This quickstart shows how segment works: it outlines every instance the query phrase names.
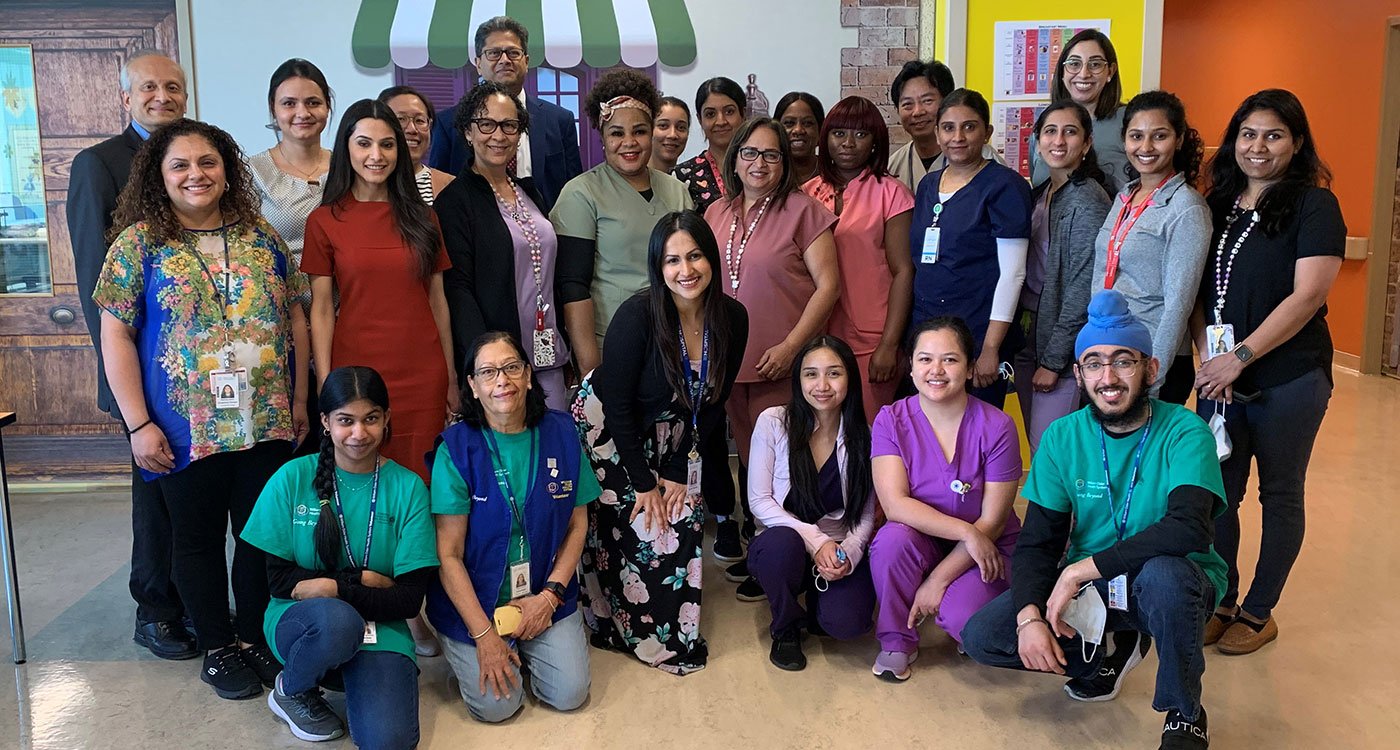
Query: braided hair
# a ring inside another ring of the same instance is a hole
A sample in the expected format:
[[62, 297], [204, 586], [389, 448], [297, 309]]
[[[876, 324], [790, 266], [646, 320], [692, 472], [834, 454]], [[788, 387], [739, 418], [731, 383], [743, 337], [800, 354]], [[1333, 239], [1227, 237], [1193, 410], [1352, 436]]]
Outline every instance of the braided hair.
[[[336, 488], [335, 472], [336, 468], [334, 440], [322, 439], [313, 485], [321, 508], [314, 532], [316, 554], [325, 570], [338, 570], [341, 551], [341, 528], [337, 515], [329, 510]], [[372, 368], [360, 366], [347, 366], [334, 369], [327, 377], [319, 392], [318, 409], [323, 418], [329, 419], [333, 412], [356, 401], [367, 400], [387, 412], [389, 408], [388, 390], [381, 376]], [[388, 442], [390, 436], [387, 430], [383, 442]]]

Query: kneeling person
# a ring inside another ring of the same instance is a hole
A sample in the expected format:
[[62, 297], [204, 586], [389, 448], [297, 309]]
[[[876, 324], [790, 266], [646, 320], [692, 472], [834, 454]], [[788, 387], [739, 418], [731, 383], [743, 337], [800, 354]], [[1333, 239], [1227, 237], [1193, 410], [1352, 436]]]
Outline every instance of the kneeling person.
[[[1160, 657], [1153, 709], [1167, 712], [1161, 748], [1207, 748], [1207, 717], [1200, 700], [1204, 661], [1201, 643], [1206, 621], [1225, 588], [1226, 565], [1212, 547], [1213, 519], [1224, 511], [1223, 485], [1212, 434], [1204, 422], [1185, 408], [1148, 397], [1159, 366], [1147, 328], [1129, 312], [1121, 293], [1110, 290], [1097, 293], [1089, 307], [1089, 321], [1076, 339], [1076, 374], [1088, 407], [1052, 423], [1044, 434], [1023, 491], [1030, 503], [1012, 562], [1012, 587], [973, 616], [962, 633], [967, 654], [985, 665], [1069, 675], [1066, 692], [1077, 701], [1105, 701], [1115, 697], [1127, 672], [1139, 663], [1155, 637]], [[1107, 633], [1114, 650], [1106, 655], [1097, 645]], [[1069, 565], [1058, 568], [1062, 554]]]

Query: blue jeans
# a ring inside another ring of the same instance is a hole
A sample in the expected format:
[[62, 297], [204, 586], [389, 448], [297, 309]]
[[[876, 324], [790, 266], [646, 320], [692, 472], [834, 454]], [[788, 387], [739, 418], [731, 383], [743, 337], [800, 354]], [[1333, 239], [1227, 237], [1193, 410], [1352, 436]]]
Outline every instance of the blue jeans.
[[[1198, 564], [1184, 557], [1160, 556], [1150, 559], [1130, 582], [1128, 611], [1109, 610], [1106, 631], [1137, 630], [1155, 638], [1159, 659], [1153, 708], [1158, 711], [1176, 710], [1189, 720], [1197, 719], [1200, 706], [1201, 682], [1205, 667], [1202, 641], [1205, 624], [1212, 611], [1216, 591]], [[962, 646], [969, 657], [986, 666], [1023, 670], [1016, 631], [1017, 612], [1009, 590], [987, 604], [970, 619], [962, 632]], [[1089, 649], [1078, 636], [1058, 639], [1066, 659], [1065, 673], [1072, 678], [1089, 678], [1096, 675], [1105, 652], [1101, 646], [1087, 662], [1082, 654]], [[1107, 602], [1107, 582], [1101, 579], [1094, 584]]]
[[413, 748], [419, 743], [418, 700], [418, 669], [412, 658], [396, 652], [361, 650], [365, 621], [350, 603], [335, 598], [315, 598], [296, 603], [288, 609], [276, 626], [275, 639], [278, 650], [285, 660], [282, 676], [282, 689], [285, 694], [297, 694], [314, 688], [329, 671], [339, 668], [344, 680], [349, 729], [356, 745], [367, 750]]
[[[578, 610], [555, 623], [534, 639], [526, 641], [511, 641], [530, 677], [530, 689], [540, 701], [560, 711], [568, 711], [580, 707], [588, 697], [591, 681], [588, 644], [584, 631], [582, 613]], [[522, 707], [523, 689], [512, 689], [508, 697], [497, 698], [489, 684], [484, 695], [480, 689], [480, 669], [474, 644], [459, 641], [439, 634], [444, 654], [458, 680], [460, 693], [472, 716], [479, 721], [497, 723], [510, 718]], [[512, 666], [517, 685], [523, 685], [520, 669]]]

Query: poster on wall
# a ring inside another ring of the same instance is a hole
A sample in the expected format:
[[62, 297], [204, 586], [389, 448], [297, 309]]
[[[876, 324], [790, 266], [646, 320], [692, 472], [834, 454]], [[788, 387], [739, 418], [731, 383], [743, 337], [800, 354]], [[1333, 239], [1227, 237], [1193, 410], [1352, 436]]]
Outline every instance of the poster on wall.
[[1107, 19], [1085, 20], [1033, 21], [1025, 22], [997, 22], [994, 26], [994, 99], [1002, 101], [1022, 101], [1049, 100], [1053, 71], [1065, 43], [1082, 29], [1094, 28], [1109, 36], [1111, 22]]
[[1007, 165], [1029, 180], [1030, 174], [1030, 152], [1033, 147], [1031, 141], [1035, 121], [1048, 105], [1047, 101], [1037, 102], [997, 102], [992, 105], [992, 121], [993, 129], [991, 144]]

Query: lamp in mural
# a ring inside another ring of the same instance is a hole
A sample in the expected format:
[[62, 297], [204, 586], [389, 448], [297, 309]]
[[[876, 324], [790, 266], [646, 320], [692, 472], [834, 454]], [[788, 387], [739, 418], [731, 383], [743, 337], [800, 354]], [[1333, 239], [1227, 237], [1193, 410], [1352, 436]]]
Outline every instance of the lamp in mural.
[[757, 76], [754, 72], [747, 75], [746, 97], [747, 101], [746, 112], [746, 118], [761, 117], [768, 117], [770, 105], [768, 97], [758, 86], [756, 80]]

